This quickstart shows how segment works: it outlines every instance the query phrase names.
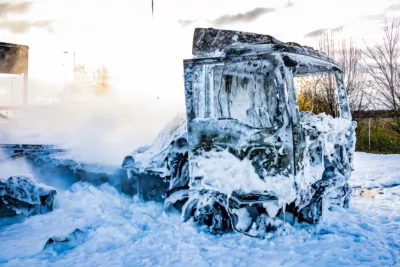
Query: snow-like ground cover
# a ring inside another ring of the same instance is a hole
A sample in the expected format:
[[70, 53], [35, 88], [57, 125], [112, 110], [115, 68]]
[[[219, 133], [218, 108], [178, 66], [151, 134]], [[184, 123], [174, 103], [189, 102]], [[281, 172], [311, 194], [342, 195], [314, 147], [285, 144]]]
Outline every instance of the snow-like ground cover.
[[[245, 236], [237, 233], [229, 233], [222, 236], [212, 236], [203, 229], [196, 228], [190, 222], [181, 224], [179, 216], [168, 216], [164, 214], [161, 205], [153, 203], [139, 203], [127, 196], [122, 195], [109, 185], [97, 187], [81, 182], [75, 184], [66, 190], [60, 190], [56, 198], [54, 211], [48, 214], [33, 216], [20, 223], [0, 226], [0, 266], [7, 266], [249, 266], [400, 266], [400, 186], [394, 186], [400, 182], [400, 155], [377, 155], [362, 153], [356, 153], [355, 171], [350, 182], [352, 186], [377, 187], [381, 188], [375, 198], [365, 198], [353, 196], [350, 210], [328, 212], [317, 226], [298, 225], [285, 227], [285, 231], [281, 231], [267, 239], [262, 240]], [[69, 236], [69, 242], [53, 243], [44, 248], [49, 238], [65, 240]]]
[[354, 169], [355, 168], [356, 170], [350, 181], [352, 187], [364, 187], [369, 189], [374, 188], [389, 187], [400, 186], [400, 155], [380, 155], [364, 153], [357, 153]]

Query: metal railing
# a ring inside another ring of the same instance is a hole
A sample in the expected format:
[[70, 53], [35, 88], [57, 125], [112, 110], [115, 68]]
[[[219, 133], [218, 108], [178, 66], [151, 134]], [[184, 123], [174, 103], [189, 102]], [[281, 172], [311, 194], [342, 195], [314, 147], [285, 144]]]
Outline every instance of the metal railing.
[[58, 148], [52, 145], [34, 144], [0, 144], [0, 151], [4, 152], [5, 158], [1, 159], [0, 160], [6, 160], [15, 159], [30, 155], [37, 153], [41, 153], [48, 154], [55, 153], [64, 152], [67, 150], [59, 148]]

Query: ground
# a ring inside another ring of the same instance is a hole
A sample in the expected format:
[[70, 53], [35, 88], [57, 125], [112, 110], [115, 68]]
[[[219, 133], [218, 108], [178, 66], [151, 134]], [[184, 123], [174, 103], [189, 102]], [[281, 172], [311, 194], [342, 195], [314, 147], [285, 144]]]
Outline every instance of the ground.
[[[204, 229], [197, 228], [190, 223], [181, 223], [178, 215], [168, 216], [162, 212], [162, 207], [155, 203], [139, 203], [130, 197], [122, 195], [115, 189], [106, 185], [98, 187], [79, 182], [66, 189], [60, 189], [56, 199], [54, 212], [31, 217], [22, 222], [9, 225], [0, 225], [0, 266], [7, 266], [247, 266], [400, 266], [400, 155], [379, 155], [363, 153], [355, 153], [355, 170], [350, 181], [353, 191], [350, 209], [325, 213], [323, 219], [317, 226], [297, 225], [287, 227], [264, 240], [252, 238], [236, 233], [231, 233], [220, 236], [212, 236]], [[44, 247], [49, 238], [68, 242], [54, 242]]]

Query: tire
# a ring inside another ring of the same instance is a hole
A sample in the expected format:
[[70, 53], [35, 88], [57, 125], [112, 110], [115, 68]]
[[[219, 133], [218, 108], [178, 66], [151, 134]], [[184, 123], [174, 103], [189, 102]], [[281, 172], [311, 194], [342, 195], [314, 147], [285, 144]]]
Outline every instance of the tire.
[[190, 214], [196, 224], [201, 227], [207, 226], [211, 234], [223, 234], [229, 231], [231, 227], [231, 223], [230, 218], [225, 208], [221, 204], [214, 200], [210, 200], [203, 204], [201, 201], [197, 200], [195, 205], [188, 205], [188, 210], [185, 211], [185, 214]]
[[165, 200], [164, 208], [167, 214], [170, 214], [176, 211], [180, 212], [182, 217], [182, 221], [186, 222], [192, 219], [195, 224], [201, 227], [206, 226], [211, 234], [223, 234], [227, 232], [231, 229], [231, 220], [226, 208], [220, 201], [224, 199], [221, 194], [214, 192], [191, 190], [180, 190], [175, 192]]

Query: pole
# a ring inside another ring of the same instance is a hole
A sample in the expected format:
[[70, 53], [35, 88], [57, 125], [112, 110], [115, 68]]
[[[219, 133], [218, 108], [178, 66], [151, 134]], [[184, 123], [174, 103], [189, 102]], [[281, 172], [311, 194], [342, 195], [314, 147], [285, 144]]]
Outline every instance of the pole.
[[11, 82], [11, 87], [12, 101], [12, 105], [14, 105], [14, 78], [16, 77], [12, 77]]
[[369, 151], [371, 148], [371, 119], [369, 119], [368, 125], [369, 139]]
[[[76, 54], [77, 53], [73, 52], [73, 87], [75, 90], [76, 78]], [[64, 51], [63, 54], [70, 54], [69, 51]], [[66, 69], [66, 66], [65, 67]], [[66, 78], [65, 79], [66, 81]]]
[[23, 75], [23, 105], [26, 106], [29, 104], [28, 93], [28, 88], [29, 64], [29, 59], [28, 55], [29, 51], [29, 47], [26, 47], [24, 54], [26, 53], [26, 59]]
[[23, 88], [24, 92], [23, 99], [24, 105], [28, 105], [28, 71], [27, 71], [23, 74], [24, 82], [24, 86]]
[[73, 84], [74, 90], [75, 90], [76, 70], [76, 65], [75, 56], [75, 52], [73, 52]]

